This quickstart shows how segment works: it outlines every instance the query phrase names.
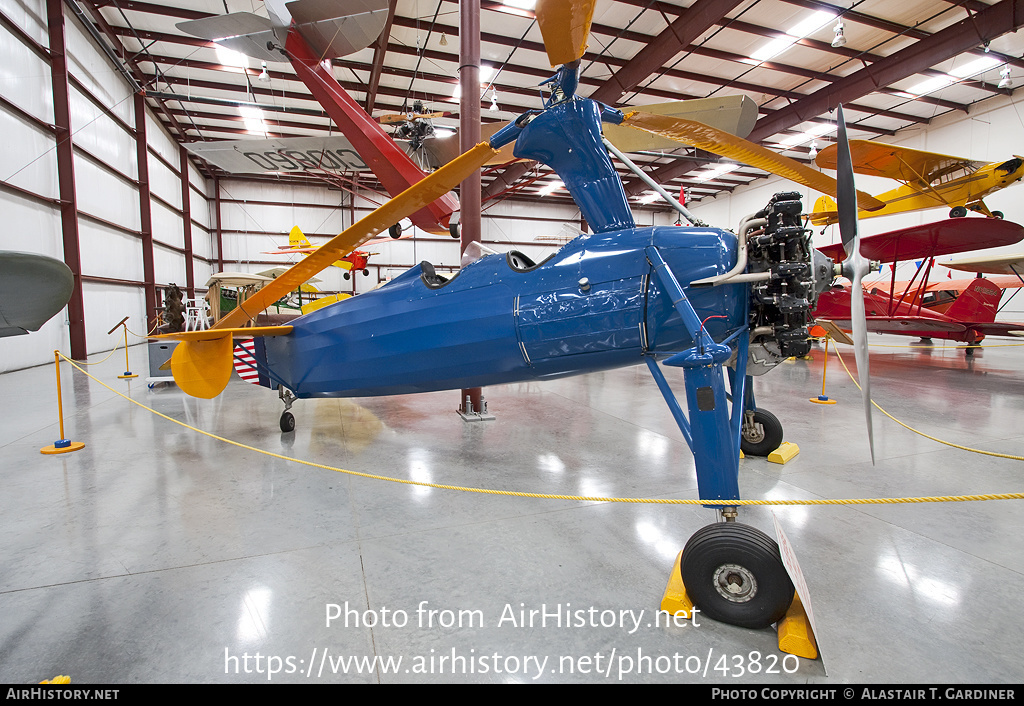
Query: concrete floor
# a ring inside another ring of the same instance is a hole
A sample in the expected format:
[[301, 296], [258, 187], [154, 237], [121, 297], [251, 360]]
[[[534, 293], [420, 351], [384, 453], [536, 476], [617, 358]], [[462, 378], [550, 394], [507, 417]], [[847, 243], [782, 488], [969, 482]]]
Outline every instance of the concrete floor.
[[[64, 367], [66, 435], [88, 445], [74, 454], [44, 457], [38, 451], [58, 438], [52, 365], [2, 375], [0, 538], [0, 681], [24, 684], [67, 673], [75, 683], [198, 682], [563, 682], [828, 683], [1019, 683], [1024, 681], [1024, 615], [1020, 609], [1024, 551], [1024, 516], [1021, 501], [774, 508], [807, 575], [823, 661], [783, 657], [772, 629], [752, 631], [698, 618], [698, 625], [654, 626], [654, 618], [676, 555], [693, 532], [716, 519], [713, 512], [696, 507], [511, 498], [389, 483], [310, 467], [236, 448], [161, 419]], [[648, 498], [696, 498], [692, 458], [645, 366], [554, 382], [489, 388], [484, 392], [496, 421], [465, 424], [455, 413], [457, 393], [296, 403], [297, 431], [281, 434], [276, 394], [234, 379], [223, 396], [207, 402], [186, 397], [177, 388], [116, 380], [124, 364], [116, 357], [91, 369], [101, 380], [171, 417], [259, 449], [355, 471], [426, 482], [541, 493]], [[744, 497], [776, 499], [892, 497], [1024, 491], [1023, 463], [945, 447], [875, 415], [876, 465], [870, 463], [859, 395], [833, 354], [829, 356], [828, 393], [840, 403], [826, 408], [807, 401], [820, 391], [823, 351], [817, 348], [811, 361], [789, 361], [758, 381], [758, 402], [778, 415], [802, 453], [785, 467], [752, 458], [741, 461], [740, 484]], [[943, 439], [1001, 453], [1024, 455], [1019, 421], [1024, 417], [1024, 348], [989, 346], [971, 361], [952, 346], [910, 347], [910, 339], [872, 336], [872, 378], [875, 401], [909, 425]], [[519, 610], [574, 611], [584, 626], [519, 625]], [[743, 509], [741, 520], [772, 534], [771, 508]], [[144, 346], [131, 348], [133, 371], [149, 370]], [[331, 603], [354, 611], [326, 625]]]

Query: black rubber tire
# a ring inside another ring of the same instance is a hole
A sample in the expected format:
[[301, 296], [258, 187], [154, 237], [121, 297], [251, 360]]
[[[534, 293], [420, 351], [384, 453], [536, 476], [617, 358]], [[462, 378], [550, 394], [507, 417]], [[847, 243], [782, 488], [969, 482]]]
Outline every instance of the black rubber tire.
[[402, 235], [402, 228], [400, 224], [395, 224], [390, 226], [388, 230], [389, 236], [394, 239], [399, 239]]
[[[692, 535], [684, 548], [681, 563], [681, 576], [688, 596], [704, 615], [717, 621], [750, 629], [764, 629], [782, 619], [794, 598], [794, 587], [782, 561], [777, 543], [758, 529], [744, 524], [727, 522], [706, 526]], [[735, 587], [735, 592], [728, 590], [729, 586]]]
[[450, 236], [454, 239], [460, 239], [460, 228], [458, 223], [453, 223], [455, 224], [450, 224], [449, 229]]
[[951, 209], [949, 215], [950, 218], [961, 218], [967, 216], [967, 208], [960, 206]]
[[348, 280], [350, 279], [350, 275], [348, 271], [347, 271], [343, 273], [343, 278], [344, 280]]
[[280, 430], [285, 433], [294, 431], [295, 427], [295, 419], [292, 413], [286, 411], [282, 413], [280, 420]]
[[370, 274], [369, 270], [368, 269], [364, 269], [363, 268], [362, 273], [365, 276], [369, 276]]
[[756, 409], [754, 413], [754, 425], [760, 425], [761, 433], [751, 434], [743, 432], [741, 438], [741, 449], [745, 455], [766, 457], [782, 444], [783, 438], [783, 427], [775, 415], [764, 409]]
[[992, 216], [997, 219], [1004, 219], [1004, 213], [1001, 211], [995, 210], [997, 211], [992, 211]]

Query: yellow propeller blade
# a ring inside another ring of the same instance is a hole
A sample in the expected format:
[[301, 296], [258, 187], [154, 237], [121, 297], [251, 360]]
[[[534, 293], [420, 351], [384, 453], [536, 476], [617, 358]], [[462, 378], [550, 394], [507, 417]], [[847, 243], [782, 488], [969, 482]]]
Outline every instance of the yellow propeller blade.
[[[622, 124], [652, 133], [738, 161], [778, 175], [832, 196], [836, 196], [837, 186], [836, 180], [792, 159], [771, 151], [744, 139], [696, 121], [635, 111], [627, 114]], [[864, 192], [858, 191], [858, 205], [864, 210], [876, 210], [886, 206], [883, 202]]]
[[585, 51], [595, 7], [596, 0], [538, 0], [535, 10], [535, 15], [540, 28], [550, 63], [553, 67], [574, 62], [582, 57]]
[[343, 256], [351, 252], [367, 241], [448, 192], [493, 156], [495, 152], [487, 143], [481, 143], [399, 194], [341, 233], [248, 298], [214, 325], [213, 330], [237, 327], [254, 318], [267, 307], [299, 286]]

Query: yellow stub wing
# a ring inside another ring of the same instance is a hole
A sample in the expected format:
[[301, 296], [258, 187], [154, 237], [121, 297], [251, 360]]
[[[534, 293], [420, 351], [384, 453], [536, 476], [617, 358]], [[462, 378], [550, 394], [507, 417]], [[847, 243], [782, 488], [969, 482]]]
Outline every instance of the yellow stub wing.
[[536, 5], [535, 13], [551, 66], [569, 64], [581, 58], [585, 51], [594, 11], [596, 0], [539, 0]]
[[[696, 147], [778, 175], [832, 196], [836, 195], [837, 187], [836, 180], [792, 159], [771, 151], [749, 141], [697, 121], [662, 115], [657, 115], [636, 111], [627, 114], [622, 124], [666, 137], [680, 143]], [[867, 193], [858, 191], [858, 204], [862, 209], [873, 210], [883, 208], [885, 204]]]
[[233, 369], [233, 335], [246, 337], [274, 335], [286, 335], [292, 331], [293, 326], [266, 326], [261, 327], [214, 329], [167, 334], [149, 337], [154, 339], [179, 341], [171, 356], [171, 369], [175, 382], [181, 390], [192, 396], [205, 399], [216, 397], [228, 385]]
[[[988, 163], [947, 155], [928, 152], [867, 140], [849, 140], [854, 172], [859, 174], [889, 178], [905, 183], [923, 187], [948, 174], [964, 170], [975, 171]], [[836, 169], [837, 159], [837, 146], [833, 144], [820, 151], [814, 162], [823, 169]]]
[[226, 387], [233, 369], [232, 359], [233, 339], [227, 334], [211, 340], [194, 340], [182, 341], [174, 349], [171, 359], [171, 368], [174, 379], [179, 388], [193, 397], [208, 399], [215, 397]]

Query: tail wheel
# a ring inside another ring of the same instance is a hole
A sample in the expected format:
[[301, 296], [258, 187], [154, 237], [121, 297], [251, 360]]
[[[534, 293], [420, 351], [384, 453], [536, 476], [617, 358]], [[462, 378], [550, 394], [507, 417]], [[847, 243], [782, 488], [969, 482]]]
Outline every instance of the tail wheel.
[[783, 440], [783, 427], [775, 415], [764, 409], [757, 409], [750, 415], [745, 415], [741, 433], [741, 449], [745, 455], [756, 456], [767, 456], [781, 445]]
[[295, 427], [295, 419], [292, 413], [286, 411], [282, 413], [280, 420], [280, 430], [285, 433], [294, 431]]
[[752, 526], [731, 522], [706, 526], [691, 536], [682, 553], [681, 575], [688, 596], [705, 615], [715, 620], [745, 628], [763, 629], [782, 619], [793, 600], [794, 586], [783, 564], [777, 543], [767, 535]]

